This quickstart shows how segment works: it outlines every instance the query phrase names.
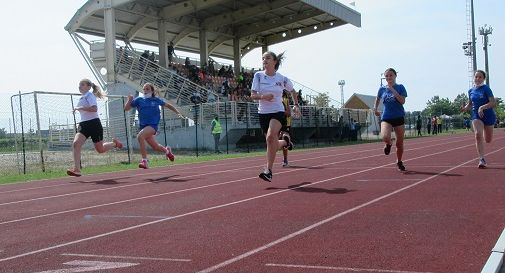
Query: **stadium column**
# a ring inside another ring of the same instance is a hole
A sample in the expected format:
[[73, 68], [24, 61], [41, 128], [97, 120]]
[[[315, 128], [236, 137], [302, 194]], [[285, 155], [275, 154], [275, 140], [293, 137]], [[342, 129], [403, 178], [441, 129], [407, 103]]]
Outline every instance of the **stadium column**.
[[238, 37], [234, 37], [233, 40], [233, 45], [234, 63], [234, 72], [235, 76], [238, 76], [240, 74], [241, 64], [241, 57], [240, 44], [240, 40]]
[[200, 65], [201, 67], [207, 64], [208, 57], [208, 49], [207, 32], [205, 28], [200, 28], [199, 32], [200, 48]]
[[115, 78], [115, 68], [114, 70], [115, 62], [115, 52], [116, 48], [115, 37], [115, 12], [112, 6], [112, 0], [106, 0], [104, 4], [104, 18], [105, 40], [105, 48], [106, 66], [107, 72], [106, 77], [107, 83], [114, 83], [116, 79]]
[[262, 45], [262, 54], [266, 53], [268, 50], [268, 45]]
[[165, 21], [163, 20], [158, 20], [158, 30], [159, 58], [159, 65], [163, 67], [168, 67], [168, 63], [167, 34], [167, 25]]

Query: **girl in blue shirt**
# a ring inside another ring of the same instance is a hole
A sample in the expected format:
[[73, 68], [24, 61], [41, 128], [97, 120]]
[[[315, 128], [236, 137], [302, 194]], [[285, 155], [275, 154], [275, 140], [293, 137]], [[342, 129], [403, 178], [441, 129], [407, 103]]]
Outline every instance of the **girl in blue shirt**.
[[[384, 152], [387, 156], [390, 153], [392, 145], [391, 135], [394, 130], [396, 137], [396, 144], [397, 166], [400, 171], [405, 171], [406, 169], [403, 164], [402, 159], [404, 148], [403, 141], [404, 143], [404, 134], [405, 130], [404, 125], [405, 121], [404, 120], [405, 112], [403, 106], [408, 95], [404, 86], [396, 83], [397, 72], [393, 68], [389, 68], [383, 73], [388, 85], [380, 87], [375, 101], [374, 110], [375, 115], [381, 117], [381, 126], [382, 138], [385, 143]], [[381, 99], [385, 108], [382, 114], [377, 110]]]
[[151, 146], [153, 150], [165, 153], [166, 157], [171, 161], [174, 161], [175, 157], [172, 152], [171, 148], [168, 146], [165, 147], [158, 143], [155, 136], [158, 130], [158, 126], [160, 119], [160, 106], [168, 108], [183, 118], [182, 114], [172, 105], [155, 96], [155, 89], [152, 83], [146, 83], [143, 87], [144, 96], [133, 98], [133, 96], [129, 95], [124, 107], [124, 111], [129, 111], [132, 107], [136, 107], [138, 111], [139, 123], [139, 132], [137, 136], [142, 159], [139, 163], [139, 168], [148, 169], [148, 164], [147, 153], [145, 145], [146, 141]]
[[478, 168], [486, 168], [487, 164], [484, 158], [484, 140], [488, 143], [492, 142], [493, 128], [496, 120], [496, 116], [493, 109], [497, 104], [491, 89], [483, 83], [486, 78], [486, 73], [481, 70], [477, 70], [474, 75], [474, 80], [475, 86], [468, 91], [469, 102], [462, 108], [462, 111], [471, 111], [472, 126], [474, 130], [477, 150], [480, 160], [479, 158]]

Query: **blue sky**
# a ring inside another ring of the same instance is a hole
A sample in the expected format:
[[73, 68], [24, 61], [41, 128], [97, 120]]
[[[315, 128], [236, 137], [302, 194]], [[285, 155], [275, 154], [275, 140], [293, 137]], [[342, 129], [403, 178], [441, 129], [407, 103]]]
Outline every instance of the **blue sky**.
[[[340, 100], [338, 80], [346, 80], [345, 95], [346, 100], [353, 92], [375, 95], [380, 83], [380, 75], [387, 67], [394, 67], [399, 73], [397, 81], [405, 85], [409, 95], [405, 106], [410, 111], [423, 109], [430, 98], [436, 95], [452, 99], [468, 89], [468, 75], [467, 58], [460, 47], [466, 40], [465, 0], [358, 0], [355, 7], [362, 15], [362, 27], [344, 26], [295, 40], [272, 46], [274, 52], [286, 51], [287, 58], [279, 72], [320, 92], [329, 92], [331, 97]], [[0, 92], [4, 99], [0, 100], [0, 127], [7, 127], [10, 115], [10, 98], [14, 93], [38, 90], [61, 92], [77, 92], [78, 81], [82, 78], [94, 78], [69, 36], [64, 27], [73, 15], [85, 2], [81, 0], [60, 0], [48, 1], [26, 0], [22, 11], [16, 1], [7, 1], [3, 4], [0, 22], [3, 27], [0, 39], [2, 58]], [[505, 86], [505, 25], [500, 17], [505, 9], [505, 0], [474, 0], [476, 26], [491, 25], [494, 30], [490, 38], [491, 45], [489, 49], [490, 85], [496, 97], [502, 97]], [[260, 67], [262, 54], [256, 49], [244, 57], [242, 64], [248, 67]], [[482, 48], [482, 38], [477, 36], [478, 68], [484, 68], [484, 56]]]

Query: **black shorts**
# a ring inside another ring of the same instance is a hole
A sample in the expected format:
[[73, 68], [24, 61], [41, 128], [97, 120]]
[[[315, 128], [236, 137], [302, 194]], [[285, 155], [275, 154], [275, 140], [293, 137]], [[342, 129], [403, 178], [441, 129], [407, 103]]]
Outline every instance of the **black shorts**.
[[404, 117], [398, 117], [400, 118], [386, 119], [381, 121], [384, 122], [385, 122], [391, 125], [393, 126], [391, 127], [397, 127], [405, 124], [405, 122]]
[[94, 144], [103, 140], [103, 128], [99, 118], [95, 118], [97, 119], [87, 120], [89, 121], [80, 122], [77, 131], [78, 132], [82, 134], [87, 138], [91, 137], [92, 140]]
[[278, 120], [281, 124], [282, 126], [281, 131], [285, 131], [286, 129], [286, 117], [284, 112], [276, 112], [278, 113], [259, 114], [259, 118], [260, 126], [264, 134], [266, 134], [269, 128], [269, 124], [271, 119], [273, 119]]

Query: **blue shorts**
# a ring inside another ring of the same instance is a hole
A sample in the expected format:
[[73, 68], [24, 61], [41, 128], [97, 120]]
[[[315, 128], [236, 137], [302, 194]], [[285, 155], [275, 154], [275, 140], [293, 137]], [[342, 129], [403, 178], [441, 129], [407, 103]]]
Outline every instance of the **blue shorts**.
[[156, 134], [158, 131], [158, 125], [148, 124], [144, 125], [140, 125], [139, 127], [139, 131], [148, 126], [153, 128], [155, 131]]
[[484, 117], [482, 118], [479, 116], [477, 111], [472, 111], [472, 120], [473, 120], [477, 119], [482, 121], [486, 126], [494, 126], [496, 122], [496, 116], [494, 112], [495, 111], [485, 111], [484, 113]]

